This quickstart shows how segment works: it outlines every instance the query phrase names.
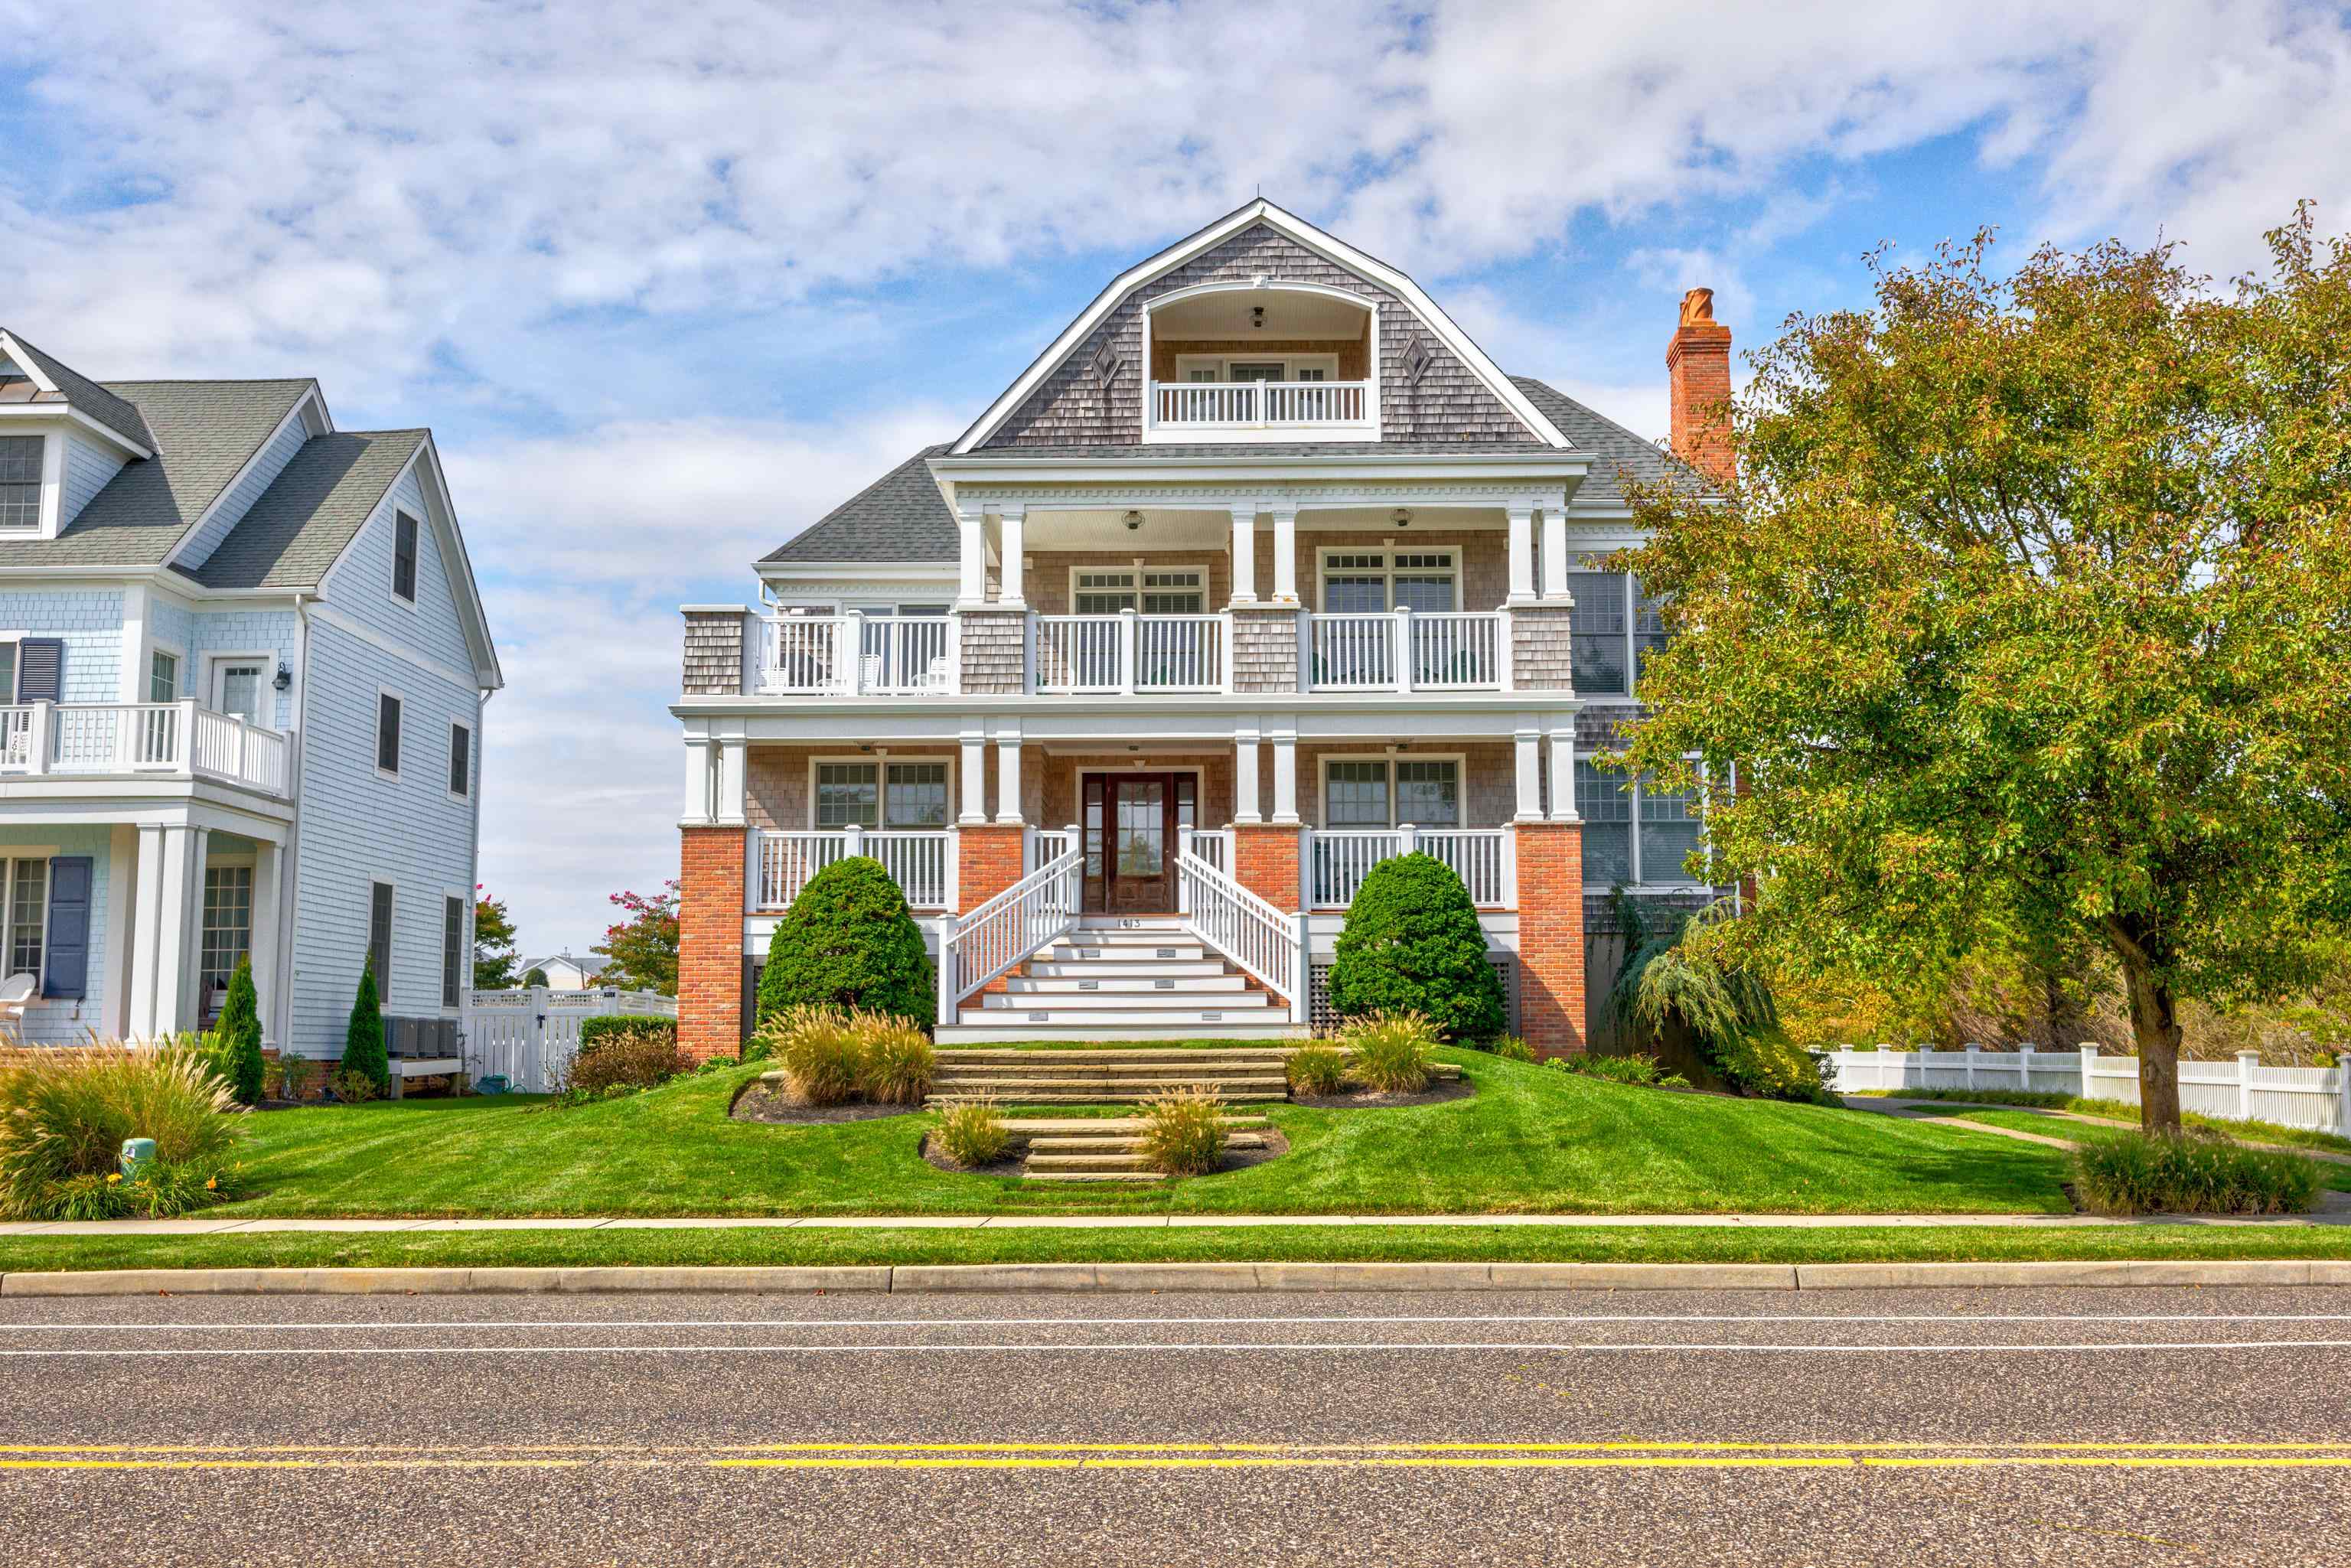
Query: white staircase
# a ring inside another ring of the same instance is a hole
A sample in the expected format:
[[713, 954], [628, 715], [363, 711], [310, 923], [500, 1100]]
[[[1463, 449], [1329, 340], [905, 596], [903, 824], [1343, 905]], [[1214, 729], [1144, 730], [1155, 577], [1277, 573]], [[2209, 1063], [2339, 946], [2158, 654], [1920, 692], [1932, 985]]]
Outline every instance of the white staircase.
[[940, 1026], [935, 1036], [941, 1046], [1042, 1040], [1155, 1040], [1302, 1038], [1308, 1030], [1291, 1023], [1286, 1003], [1184, 930], [1178, 918], [1121, 919], [1090, 917], [1008, 971], [998, 984], [967, 998], [953, 1023]]

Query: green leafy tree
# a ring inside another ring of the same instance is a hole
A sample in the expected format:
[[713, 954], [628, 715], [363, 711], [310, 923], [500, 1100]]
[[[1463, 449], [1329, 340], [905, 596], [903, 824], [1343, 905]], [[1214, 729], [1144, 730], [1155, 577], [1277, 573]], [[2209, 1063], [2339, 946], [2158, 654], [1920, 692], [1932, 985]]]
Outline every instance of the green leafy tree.
[[521, 984], [527, 987], [544, 988], [549, 985], [549, 977], [545, 968], [534, 966], [522, 977]]
[[1653, 716], [1631, 739], [1625, 764], [1710, 789], [1708, 837], [1728, 874], [1750, 879], [1753, 915], [1706, 936], [1761, 946], [1795, 973], [1897, 976], [1949, 964], [1986, 930], [2004, 930], [2062, 972], [2085, 950], [2103, 950], [2120, 975], [2139, 1059], [2144, 1125], [2176, 1130], [2182, 999], [2227, 1008], [2308, 988], [2351, 911], [2351, 248], [2314, 243], [2308, 211], [2271, 235], [2273, 267], [2222, 289], [2179, 267], [2170, 247], [2041, 250], [2004, 277], [1989, 267], [1990, 235], [1907, 268], [1873, 258], [1874, 307], [1791, 320], [1731, 410], [1740, 475], [1726, 504], [1660, 490], [1636, 497], [1635, 513], [1656, 534], [1626, 564], [1664, 596], [1673, 641], [1642, 673]]
[[901, 890], [879, 860], [860, 855], [838, 860], [810, 877], [776, 926], [757, 995], [757, 1013], [761, 1021], [785, 1009], [808, 1004], [852, 1007], [907, 1018], [927, 1031], [936, 1019], [935, 968]]
[[664, 996], [676, 996], [679, 939], [677, 913], [679, 881], [671, 879], [659, 894], [648, 896], [626, 891], [611, 896], [610, 902], [626, 912], [629, 918], [609, 926], [602, 944], [590, 950], [603, 961], [600, 983], [625, 989], [653, 991]]
[[221, 1061], [226, 1077], [238, 1100], [250, 1105], [261, 1098], [265, 1065], [262, 1051], [262, 1030], [257, 1009], [257, 998], [248, 955], [240, 958], [228, 987], [224, 1008], [214, 1031], [221, 1043]]
[[473, 987], [477, 989], [506, 989], [519, 984], [516, 972], [518, 962], [517, 934], [505, 902], [486, 895], [477, 885], [475, 915], [474, 967]]
[[1487, 942], [1471, 897], [1457, 873], [1429, 855], [1416, 852], [1380, 862], [1365, 875], [1348, 909], [1336, 945], [1331, 984], [1332, 1006], [1344, 1017], [1405, 1011], [1420, 1013], [1448, 1040], [1485, 1040], [1502, 1033], [1507, 1017], [1499, 977], [1488, 958]]
[[371, 1083], [378, 1095], [389, 1092], [390, 1072], [381, 1008], [380, 994], [371, 956], [363, 963], [362, 972], [347, 1026], [346, 1042], [340, 1070], [343, 1073], [356, 1073]]

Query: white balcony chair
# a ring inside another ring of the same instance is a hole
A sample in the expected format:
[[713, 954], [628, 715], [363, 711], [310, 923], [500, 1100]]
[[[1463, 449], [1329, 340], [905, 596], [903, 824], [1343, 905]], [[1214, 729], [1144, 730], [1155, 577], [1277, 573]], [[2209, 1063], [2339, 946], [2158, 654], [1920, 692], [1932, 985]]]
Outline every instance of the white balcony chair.
[[37, 977], [29, 973], [18, 973], [0, 982], [0, 1022], [14, 1023], [21, 1021], [38, 988]]

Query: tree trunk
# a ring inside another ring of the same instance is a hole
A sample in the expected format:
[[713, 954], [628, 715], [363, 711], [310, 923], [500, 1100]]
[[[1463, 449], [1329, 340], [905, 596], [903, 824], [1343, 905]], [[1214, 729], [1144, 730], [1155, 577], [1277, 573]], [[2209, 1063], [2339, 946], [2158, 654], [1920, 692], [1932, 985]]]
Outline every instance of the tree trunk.
[[2182, 1032], [2176, 1015], [2175, 997], [2169, 985], [2158, 978], [2144, 946], [2119, 925], [2112, 929], [2112, 943], [2125, 977], [2139, 1069], [2142, 1132], [2151, 1134], [2177, 1134], [2180, 1130], [2179, 1061]]

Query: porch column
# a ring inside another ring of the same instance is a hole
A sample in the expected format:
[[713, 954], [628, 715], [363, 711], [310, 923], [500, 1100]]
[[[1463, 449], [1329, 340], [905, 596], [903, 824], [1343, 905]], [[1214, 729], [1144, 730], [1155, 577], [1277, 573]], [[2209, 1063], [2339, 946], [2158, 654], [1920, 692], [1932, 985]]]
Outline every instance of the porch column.
[[1230, 509], [1232, 523], [1231, 565], [1232, 574], [1232, 602], [1238, 604], [1254, 603], [1257, 598], [1254, 576], [1254, 536], [1257, 502], [1234, 503]]
[[999, 545], [1001, 562], [998, 608], [1005, 611], [1025, 610], [1024, 539], [1025, 507], [1019, 504], [1006, 504], [999, 512]]
[[959, 552], [959, 583], [956, 610], [984, 609], [986, 598], [985, 571], [986, 538], [984, 512], [977, 506], [958, 506], [956, 514]]
[[1294, 607], [1299, 601], [1296, 565], [1296, 507], [1284, 504], [1270, 508], [1274, 525], [1274, 570], [1273, 601]]
[[1544, 820], [1541, 784], [1541, 733], [1531, 723], [1518, 727], [1514, 735], [1516, 802], [1514, 821], [1520, 822], [1539, 822]]
[[1552, 729], [1549, 737], [1550, 820], [1555, 821], [1574, 821], [1580, 819], [1575, 795], [1575, 739], [1572, 717], [1563, 727]]
[[1262, 821], [1259, 772], [1259, 733], [1254, 723], [1237, 727], [1235, 738], [1234, 822], [1252, 824]]
[[1022, 821], [1020, 768], [1022, 738], [1017, 724], [1008, 731], [999, 730], [997, 737], [998, 757], [998, 806], [995, 819], [996, 824], [1019, 826]]
[[716, 797], [713, 820], [717, 825], [739, 828], [746, 825], [747, 768], [747, 743], [742, 737], [723, 737], [716, 743], [718, 756]]
[[696, 1061], [737, 1053], [750, 1030], [744, 1009], [747, 978], [744, 945], [744, 915], [747, 881], [747, 837], [738, 829], [700, 825], [682, 830], [679, 895], [678, 1042], [681, 1050]]
[[967, 731], [960, 737], [960, 807], [957, 821], [963, 825], [982, 824], [988, 821], [986, 801], [986, 737], [980, 731]]
[[[278, 883], [283, 854], [278, 845], [257, 841], [253, 877], [249, 949], [265, 1044], [280, 1044], [277, 1022], [282, 1014], [277, 986], [279, 942], [278, 936], [280, 893]], [[471, 985], [469, 965], [460, 978], [461, 993]]]
[[1506, 602], [1514, 605], [1533, 603], [1537, 598], [1534, 569], [1532, 506], [1513, 502], [1506, 509], [1508, 523], [1509, 585]]
[[1272, 737], [1274, 759], [1272, 822], [1279, 825], [1295, 825], [1301, 822], [1297, 801], [1296, 734], [1293, 727], [1275, 731]]
[[131, 1034], [147, 1040], [193, 1026], [194, 931], [200, 907], [204, 830], [174, 825], [140, 827], [139, 883], [131, 965]]
[[1543, 508], [1541, 526], [1541, 596], [1544, 600], [1563, 602], [1568, 599], [1568, 575], [1569, 566], [1563, 507], [1552, 506]]
[[711, 821], [714, 793], [714, 747], [706, 737], [689, 736], [685, 742], [685, 767], [684, 800], [680, 821], [681, 826], [705, 825]]

